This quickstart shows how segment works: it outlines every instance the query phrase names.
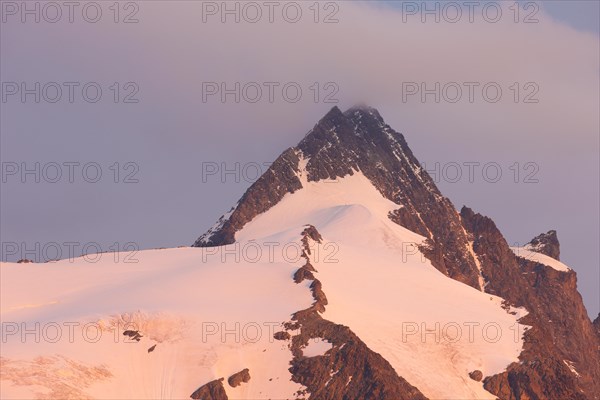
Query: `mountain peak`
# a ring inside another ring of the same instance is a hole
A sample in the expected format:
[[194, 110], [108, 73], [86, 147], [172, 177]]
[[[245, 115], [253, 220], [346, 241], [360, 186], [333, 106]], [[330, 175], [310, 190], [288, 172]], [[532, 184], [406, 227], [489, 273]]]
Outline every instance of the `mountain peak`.
[[333, 117], [345, 116], [350, 118], [355, 114], [370, 115], [375, 116], [380, 119], [382, 119], [377, 109], [370, 106], [362, 103], [358, 103], [347, 109], [346, 111], [342, 112], [338, 106], [334, 106], [326, 113], [322, 119], [329, 119]]
[[[413, 155], [402, 135], [387, 125], [377, 110], [365, 105], [357, 105], [343, 112], [336, 106], [332, 107], [304, 137], [297, 145], [284, 151], [264, 174], [251, 186], [231, 212], [223, 216], [216, 225], [198, 239], [194, 245], [199, 246], [212, 246], [232, 243], [236, 232], [256, 216], [278, 203], [286, 193], [293, 193], [303, 187], [299, 177], [303, 173], [308, 181], [335, 180], [361, 171], [385, 197], [398, 204], [414, 208], [410, 196], [417, 192], [422, 194], [417, 202], [425, 201], [425, 196], [430, 196], [434, 202], [442, 198], [433, 181], [425, 171], [421, 169], [417, 159]], [[421, 226], [421, 232], [427, 232], [425, 228]], [[416, 187], [409, 189], [410, 184]]]
[[560, 260], [560, 245], [558, 239], [556, 230], [551, 230], [546, 233], [542, 233], [531, 240], [527, 245], [537, 252], [544, 254], [557, 260]]
[[334, 106], [322, 117], [317, 125], [323, 122], [332, 122], [334, 123], [344, 118], [344, 113], [336, 106]]
[[[343, 112], [336, 106], [330, 109], [296, 146], [284, 151], [271, 166], [246, 192], [232, 211], [221, 218], [218, 223], [195, 242], [194, 247], [217, 246], [235, 242], [235, 236], [246, 224], [259, 215], [268, 211], [286, 196], [304, 188], [306, 182], [333, 181], [359, 173], [369, 180], [384, 198], [399, 206], [387, 216], [394, 222], [429, 239], [428, 256], [434, 266], [448, 276], [474, 287], [480, 289], [479, 273], [472, 257], [463, 251], [468, 242], [463, 230], [459, 216], [451, 202], [441, 194], [429, 174], [424, 170], [410, 149], [403, 135], [386, 124], [377, 109], [364, 105], [357, 105]], [[449, 240], [449, 232], [458, 232]]]
[[309, 131], [305, 137], [319, 137], [318, 141], [328, 140], [333, 145], [341, 144], [345, 143], [354, 136], [364, 137], [366, 135], [379, 133], [383, 128], [387, 128], [387, 133], [393, 132], [385, 123], [381, 115], [376, 109], [366, 105], [356, 105], [343, 112], [336, 106], [332, 107], [319, 121], [311, 131]]
[[382, 124], [385, 124], [383, 119], [380, 114], [378, 110], [374, 108], [367, 105], [361, 104], [357, 104], [344, 112], [344, 115], [352, 119], [361, 119], [365, 118], [369, 119], [373, 119], [377, 121]]
[[[338, 107], [333, 107], [307, 134], [296, 148], [308, 162], [306, 166], [309, 181], [318, 181], [324, 179], [335, 179], [350, 175], [357, 171], [363, 172], [368, 177], [386, 173], [388, 180], [395, 171], [404, 170], [412, 177], [422, 172], [418, 163], [414, 157], [402, 135], [389, 127], [376, 109], [363, 105], [350, 108], [342, 113]], [[427, 180], [428, 185], [432, 190], [434, 186], [425, 175], [422, 180]]]

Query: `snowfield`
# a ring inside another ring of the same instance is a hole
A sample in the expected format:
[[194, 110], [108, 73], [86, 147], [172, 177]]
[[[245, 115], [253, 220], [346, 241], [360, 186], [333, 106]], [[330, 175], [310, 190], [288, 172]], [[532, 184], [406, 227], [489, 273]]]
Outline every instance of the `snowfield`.
[[[2, 355], [1, 398], [186, 398], [201, 385], [222, 377], [229, 398], [291, 398], [303, 387], [290, 381], [289, 364], [292, 357], [285, 341], [272, 340], [272, 335], [295, 312], [309, 307], [313, 301], [307, 281], [295, 285], [291, 276], [305, 261], [299, 257], [300, 235], [306, 224], [313, 224], [324, 238], [310, 256], [329, 303], [322, 317], [350, 327], [370, 348], [388, 360], [398, 374], [431, 398], [494, 399], [480, 383], [469, 378], [468, 373], [480, 369], [485, 377], [502, 371], [521, 354], [524, 326], [516, 323], [527, 311], [501, 308], [502, 299], [482, 292], [442, 275], [417, 249], [424, 238], [390, 221], [386, 215], [399, 206], [385, 199], [360, 172], [335, 181], [308, 182], [304, 172], [299, 173], [304, 188], [286, 196], [278, 204], [246, 225], [236, 236], [237, 244], [216, 248], [184, 248], [142, 251], [136, 254], [137, 263], [115, 262], [113, 253], [105, 253], [97, 263], [86, 262], [83, 258], [42, 264], [0, 263], [1, 283]], [[234, 389], [227, 384], [227, 377], [247, 367], [252, 380]], [[309, 344], [305, 356], [317, 356], [332, 348], [328, 342]], [[139, 341], [123, 335], [123, 329], [135, 327], [141, 336]], [[52, 343], [57, 324], [63, 330], [60, 339]], [[23, 336], [24, 328], [41, 333], [37, 344], [34, 332]]]
[[[272, 336], [295, 311], [309, 307], [313, 300], [306, 284], [296, 285], [290, 277], [301, 264], [295, 265], [280, 259], [273, 262], [234, 262], [234, 255], [198, 248], [180, 248], [142, 251], [136, 254], [139, 263], [114, 262], [112, 253], [105, 253], [98, 263], [89, 263], [82, 258], [42, 264], [1, 263], [2, 375], [1, 398], [11, 398], [185, 399], [200, 386], [211, 380], [229, 376], [248, 367], [253, 379], [235, 389], [224, 383], [230, 398], [291, 398], [301, 386], [291, 381], [287, 369], [292, 356], [285, 343], [274, 340]], [[139, 342], [121, 334], [127, 329], [139, 330], [142, 336]], [[34, 332], [23, 336], [25, 329]], [[156, 344], [152, 353], [147, 350]]]

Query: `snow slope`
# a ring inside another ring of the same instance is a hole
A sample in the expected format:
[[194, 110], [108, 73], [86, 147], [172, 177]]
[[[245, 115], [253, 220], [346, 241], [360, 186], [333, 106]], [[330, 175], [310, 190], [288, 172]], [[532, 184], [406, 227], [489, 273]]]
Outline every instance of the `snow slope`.
[[559, 271], [566, 272], [571, 270], [568, 266], [561, 262], [553, 258], [541, 253], [534, 251], [533, 247], [527, 246], [522, 247], [511, 247], [512, 250], [517, 256], [528, 259], [535, 262], [543, 264], [552, 268]]
[[[1, 398], [186, 398], [201, 385], [223, 376], [229, 398], [290, 398], [301, 386], [290, 381], [289, 362], [293, 358], [285, 343], [273, 340], [272, 333], [294, 312], [309, 307], [313, 300], [306, 281], [295, 285], [291, 276], [305, 262], [300, 256], [300, 235], [306, 224], [313, 224], [325, 239], [310, 255], [329, 302], [323, 318], [349, 326], [369, 347], [387, 359], [399, 374], [430, 398], [474, 399], [495, 398], [467, 375], [478, 368], [486, 376], [500, 372], [520, 355], [524, 327], [516, 322], [526, 311], [502, 309], [500, 299], [443, 276], [416, 248], [424, 238], [390, 221], [386, 215], [398, 206], [384, 198], [360, 172], [335, 181], [308, 182], [303, 171], [300, 175], [304, 188], [286, 196], [278, 204], [246, 225], [236, 236], [237, 244], [216, 248], [185, 248], [142, 251], [137, 254], [138, 263], [115, 262], [112, 252], [95, 264], [81, 259], [43, 264], [0, 264], [2, 337]], [[226, 382], [228, 376], [245, 368], [250, 369], [251, 381], [233, 389]], [[323, 354], [331, 345], [323, 342], [311, 344], [305, 349], [309, 356]], [[132, 326], [142, 334], [140, 341], [128, 340], [121, 333]], [[29, 329], [40, 323], [40, 344], [33, 334], [22, 337], [22, 325]], [[52, 344], [54, 322], [62, 327], [62, 338]], [[69, 322], [77, 323], [70, 341], [68, 327]], [[101, 334], [99, 341], [92, 340], [99, 326]]]
[[[1, 263], [2, 374], [0, 398], [54, 398], [149, 399], [188, 398], [195, 389], [211, 380], [228, 376], [249, 367], [252, 378], [250, 382], [234, 389], [224, 383], [230, 398], [259, 398], [268, 396], [290, 398], [301, 387], [289, 380], [288, 364], [292, 357], [286, 346], [271, 337], [281, 322], [289, 320], [291, 313], [310, 306], [312, 298], [306, 284], [296, 285], [290, 277], [299, 265], [286, 262], [279, 257], [254, 263], [242, 260], [236, 264], [232, 255], [210, 249], [180, 248], [143, 251], [135, 255], [139, 263], [114, 262], [113, 253], [105, 253], [97, 263], [88, 263], [82, 258], [43, 264]], [[125, 329], [137, 329], [143, 336], [139, 342], [122, 335]], [[25, 329], [38, 333], [39, 339], [32, 333], [21, 336]], [[155, 344], [155, 350], [147, 352]]]

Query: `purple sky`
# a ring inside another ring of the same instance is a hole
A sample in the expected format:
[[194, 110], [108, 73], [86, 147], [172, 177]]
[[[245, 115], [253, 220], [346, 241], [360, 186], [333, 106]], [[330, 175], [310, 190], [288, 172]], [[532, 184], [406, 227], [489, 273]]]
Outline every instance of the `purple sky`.
[[[598, 6], [596, 2], [557, 2], [521, 10], [502, 2], [502, 17], [492, 23], [494, 10], [475, 9], [471, 23], [466, 8], [457, 23], [447, 22], [456, 16], [448, 9], [439, 20], [399, 4], [321, 3], [317, 10], [302, 2], [302, 16], [293, 24], [294, 8], [282, 13], [283, 4], [274, 10], [272, 24], [266, 8], [257, 23], [249, 23], [256, 11], [247, 8], [237, 24], [231, 14], [221, 23], [221, 13], [206, 3], [154, 1], [121, 8], [116, 16], [110, 2], [100, 2], [102, 14], [98, 23], [91, 23], [95, 9], [75, 9], [72, 24], [65, 9], [55, 24], [56, 10], [40, 8], [40, 23], [30, 14], [23, 24], [19, 10], [3, 7], [0, 44], [2, 89], [0, 154], [5, 176], [0, 196], [1, 242], [44, 248], [50, 243], [78, 242], [99, 244], [104, 251], [133, 241], [140, 249], [190, 244], [242, 195], [256, 173], [256, 166], [271, 162], [284, 149], [295, 144], [333, 104], [344, 109], [362, 101], [376, 107], [393, 128], [403, 133], [418, 159], [440, 175], [438, 185], [459, 209], [464, 204], [493, 218], [510, 242], [524, 244], [537, 234], [556, 228], [561, 242], [562, 259], [577, 271], [586, 306], [593, 316], [600, 310], [599, 287], [599, 71]], [[219, 94], [202, 96], [212, 83], [247, 86], [237, 104], [232, 93], [222, 102]], [[239, 175], [203, 177], [202, 171], [215, 165], [240, 169]], [[43, 170], [38, 184], [34, 175], [9, 174], [12, 168], [34, 168], [37, 162]], [[30, 93], [21, 102], [21, 82], [30, 88], [40, 81], [40, 103]], [[274, 82], [273, 102], [269, 101], [266, 82]], [[62, 177], [52, 184], [56, 164], [61, 165]], [[99, 102], [91, 103], [97, 85], [103, 90]], [[262, 88], [262, 97], [254, 104], [256, 84]], [[303, 94], [296, 103], [291, 101], [297, 86]], [[56, 88], [52, 81], [62, 88], [62, 96], [55, 104]], [[72, 82], [74, 99], [70, 103], [67, 82]], [[496, 88], [502, 89], [502, 98], [493, 103]], [[72, 184], [65, 163], [74, 169]], [[98, 165], [103, 177], [93, 182]], [[422, 89], [434, 90], [421, 99]], [[81, 88], [88, 83], [86, 101]], [[138, 23], [123, 23], [124, 19], [137, 19]], [[468, 165], [474, 165], [472, 183]], [[498, 168], [503, 175], [494, 183]], [[8, 258], [4, 244], [2, 260]], [[456, 100], [458, 86], [463, 95]], [[87, 164], [85, 180], [81, 168]]]

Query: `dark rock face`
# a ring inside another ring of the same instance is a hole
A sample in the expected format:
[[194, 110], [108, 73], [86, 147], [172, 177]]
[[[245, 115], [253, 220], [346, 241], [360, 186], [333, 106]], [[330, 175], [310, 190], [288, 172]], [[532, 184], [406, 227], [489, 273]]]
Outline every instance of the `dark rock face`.
[[249, 373], [249, 369], [247, 368], [234, 374], [228, 378], [228, 384], [232, 387], [236, 387], [242, 384], [242, 383], [246, 383], [249, 382], [251, 378]]
[[530, 241], [528, 244], [534, 251], [544, 254], [557, 260], [560, 260], [560, 247], [556, 231], [554, 230], [548, 231], [550, 232], [540, 234]]
[[474, 380], [478, 382], [480, 382], [483, 378], [483, 374], [480, 370], [476, 370], [469, 373], [469, 377]]
[[29, 259], [21, 259], [16, 262], [18, 263], [33, 263], [33, 261]]
[[551, 358], [546, 358], [535, 361], [528, 362], [525, 367], [510, 367], [507, 372], [485, 379], [484, 384], [485, 389], [493, 393], [501, 399], [508, 400], [561, 399], [567, 399], [580, 400], [592, 398], [576, 390], [577, 382], [575, 377], [564, 372], [564, 365], [561, 361]]
[[[296, 314], [296, 320], [301, 329], [301, 335], [295, 336], [292, 341], [292, 351], [294, 356], [290, 370], [292, 374], [292, 380], [306, 386], [311, 399], [387, 399], [391, 400], [404, 399], [422, 400], [426, 398], [420, 391], [398, 375], [388, 361], [368, 348], [348, 327], [325, 320], [314, 310]], [[333, 347], [322, 356], [310, 357], [303, 357], [301, 348], [306, 345], [308, 341], [316, 338], [324, 339], [332, 343]]]
[[597, 317], [593, 322], [594, 329], [599, 340], [600, 342], [600, 312]]
[[195, 400], [228, 400], [228, 397], [226, 393], [222, 381], [223, 383], [224, 377], [216, 380], [209, 382], [196, 390], [190, 397]]
[[386, 198], [398, 204], [398, 209], [389, 216], [393, 221], [428, 238], [429, 245], [422, 249], [434, 266], [448, 276], [479, 289], [479, 274], [474, 260], [470, 254], [464, 251], [468, 243], [457, 212], [451, 202], [441, 195], [434, 182], [425, 170], [421, 168], [402, 135], [387, 125], [376, 110], [368, 107], [352, 108], [343, 113], [335, 106], [323, 117], [296, 147], [286, 150], [275, 162], [268, 171], [251, 186], [241, 199], [229, 217], [222, 217], [215, 228], [208, 231], [193, 244], [198, 247], [223, 245], [233, 243], [235, 233], [255, 217], [276, 204], [287, 193], [292, 193], [302, 187], [297, 174], [301, 155], [309, 160], [306, 166], [309, 181], [340, 178], [361, 171]]
[[[300, 334], [293, 337], [290, 346], [293, 356], [291, 370], [292, 380], [301, 384], [307, 388], [305, 392], [296, 394], [300, 396], [309, 395], [308, 399], [371, 399], [392, 400], [403, 399], [422, 400], [426, 399], [420, 391], [398, 375], [390, 364], [380, 355], [369, 349], [348, 327], [323, 319], [320, 313], [325, 311], [327, 301], [320, 282], [313, 277], [311, 286], [315, 303], [309, 308], [295, 313], [291, 322], [285, 325], [288, 330], [300, 330]], [[302, 350], [311, 340], [317, 338], [332, 343], [332, 348], [323, 355], [312, 357], [305, 357]], [[320, 236], [314, 227], [310, 226], [303, 233], [304, 250], [309, 251], [308, 238], [320, 241]], [[310, 259], [305, 256], [308, 265]]]
[[524, 333], [524, 348], [519, 358], [521, 362], [511, 364], [504, 373], [484, 378], [484, 388], [504, 400], [533, 399], [597, 399], [600, 392], [600, 358], [597, 349], [600, 344], [576, 287], [576, 273], [572, 270], [565, 272], [516, 256], [510, 248], [492, 220], [465, 207], [460, 211], [464, 225], [474, 241], [473, 248], [480, 261], [483, 276], [486, 282], [486, 292], [503, 297], [512, 306], [525, 308], [530, 312], [519, 322], [532, 327]]

